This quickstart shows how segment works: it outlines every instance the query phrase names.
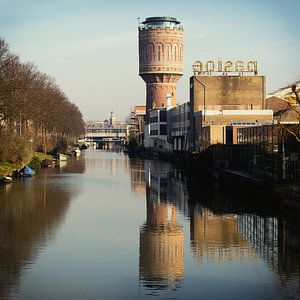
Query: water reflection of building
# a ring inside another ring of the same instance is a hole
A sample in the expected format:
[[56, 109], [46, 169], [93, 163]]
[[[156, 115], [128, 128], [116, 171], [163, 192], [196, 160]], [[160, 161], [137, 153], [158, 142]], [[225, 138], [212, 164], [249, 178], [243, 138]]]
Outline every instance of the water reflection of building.
[[277, 218], [271, 217], [267, 217], [263, 218], [256, 215], [243, 214], [238, 216], [238, 230], [240, 233], [262, 258], [273, 264], [278, 261], [278, 222]]
[[275, 273], [279, 275], [278, 281], [281, 291], [285, 298], [300, 298], [300, 285], [299, 281], [300, 267], [300, 255], [299, 251], [300, 245], [299, 237], [300, 229], [296, 222], [292, 224], [280, 219], [273, 217], [264, 217], [252, 214], [243, 214], [238, 216], [238, 230], [258, 254], [265, 261], [271, 266]]
[[131, 159], [129, 160], [129, 164], [131, 179], [131, 191], [137, 194], [141, 194], [145, 195], [146, 191], [145, 173], [144, 160], [138, 159]]
[[145, 287], [151, 289], [175, 289], [179, 287], [184, 275], [184, 235], [181, 225], [177, 223], [175, 205], [167, 201], [167, 176], [168, 164], [160, 165], [149, 162], [145, 169], [147, 204], [147, 216], [146, 223], [140, 228], [140, 280]]
[[221, 263], [225, 261], [240, 261], [246, 259], [256, 259], [258, 254], [251, 248], [239, 233], [238, 228], [237, 215], [233, 214], [225, 214], [219, 215], [215, 214], [208, 209], [197, 205], [191, 214], [191, 244], [194, 254], [194, 255], [199, 262], [208, 261], [215, 263]]
[[[210, 264], [233, 263], [243, 263], [263, 266], [265, 261], [273, 273], [273, 277], [283, 298], [300, 298], [300, 226], [299, 222], [292, 222], [277, 217], [275, 209], [266, 208], [269, 215], [265, 216], [263, 207], [259, 207], [259, 215], [257, 215], [257, 207], [253, 206], [253, 199], [245, 197], [241, 199], [240, 195], [233, 195], [223, 190], [221, 193], [215, 190], [210, 190], [199, 197], [199, 184], [194, 190], [189, 186], [189, 195], [182, 173], [176, 171], [168, 164], [152, 161], [136, 161], [133, 165], [130, 160], [132, 181], [132, 186], [142, 186], [147, 196], [147, 220], [140, 230], [140, 281], [148, 289], [164, 289], [180, 287], [184, 274], [183, 243], [183, 231], [176, 221], [176, 213], [190, 218], [191, 247], [197, 261]], [[192, 203], [199, 203], [194, 206], [188, 206], [189, 198]], [[168, 250], [171, 255], [168, 261], [165, 254]]]

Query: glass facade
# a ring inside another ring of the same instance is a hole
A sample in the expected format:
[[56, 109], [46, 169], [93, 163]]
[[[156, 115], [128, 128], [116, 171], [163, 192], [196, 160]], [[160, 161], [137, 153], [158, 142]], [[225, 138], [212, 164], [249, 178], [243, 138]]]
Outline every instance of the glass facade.
[[156, 29], [160, 29], [158, 28], [164, 29], [168, 28], [170, 29], [179, 28], [177, 29], [181, 29], [183, 28], [179, 25], [180, 23], [176, 18], [170, 17], [150, 17], [140, 24], [139, 25], [139, 29], [143, 30]]

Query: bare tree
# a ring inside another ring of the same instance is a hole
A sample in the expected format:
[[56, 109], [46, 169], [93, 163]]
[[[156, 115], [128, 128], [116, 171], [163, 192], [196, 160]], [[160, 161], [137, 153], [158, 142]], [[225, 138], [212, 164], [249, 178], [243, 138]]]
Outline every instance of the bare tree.
[[63, 142], [66, 144], [74, 140], [84, 132], [84, 124], [81, 112], [75, 105], [71, 103], [52, 78], [46, 74], [40, 72], [36, 66], [30, 63], [25, 64], [21, 63], [18, 57], [10, 52], [7, 44], [4, 40], [0, 38], [0, 160], [7, 159], [13, 161], [22, 160], [21, 155], [16, 155], [19, 157], [9, 157], [8, 153], [13, 152], [13, 149], [22, 149], [22, 146], [18, 147], [16, 145], [18, 140], [27, 145], [23, 147], [25, 153], [30, 140], [32, 145], [37, 149], [42, 149], [45, 153], [56, 147]]
[[280, 112], [282, 114], [286, 112], [291, 112], [294, 114], [296, 121], [297, 119], [297, 124], [285, 124], [281, 122], [279, 122], [278, 127], [279, 132], [281, 136], [285, 136], [286, 134], [290, 135], [294, 138], [295, 138], [297, 142], [300, 142], [300, 102], [298, 93], [297, 84], [293, 84], [290, 86], [292, 93], [292, 95], [294, 95], [296, 101], [296, 105], [292, 105], [289, 101], [288, 104], [288, 108]]

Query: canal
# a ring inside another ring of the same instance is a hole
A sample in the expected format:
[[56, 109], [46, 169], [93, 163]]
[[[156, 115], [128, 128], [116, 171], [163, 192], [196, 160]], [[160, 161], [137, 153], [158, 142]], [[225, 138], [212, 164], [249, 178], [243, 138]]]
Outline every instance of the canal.
[[44, 169], [35, 177], [16, 180], [11, 184], [0, 186], [0, 299], [142, 299], [300, 299], [300, 230], [295, 220], [286, 219], [273, 209], [267, 210], [255, 205], [261, 199], [238, 198], [232, 193], [221, 192], [218, 188], [199, 183], [191, 185], [180, 171], [174, 170], [170, 164], [156, 161], [130, 159], [122, 153], [86, 150], [79, 159], [74, 158], [59, 167]]

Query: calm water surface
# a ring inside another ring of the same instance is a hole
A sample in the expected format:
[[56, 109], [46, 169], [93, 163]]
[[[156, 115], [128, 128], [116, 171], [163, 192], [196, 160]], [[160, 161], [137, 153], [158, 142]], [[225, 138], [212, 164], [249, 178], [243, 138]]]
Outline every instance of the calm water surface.
[[184, 176], [166, 163], [133, 159], [128, 159], [124, 154], [99, 151], [87, 151], [78, 159], [69, 160], [65, 166], [43, 170], [34, 178], [15, 180], [12, 184], [0, 186], [0, 299], [207, 299], [300, 299], [300, 250], [299, 229], [297, 224], [278, 216], [273, 210], [265, 211], [249, 205], [250, 201], [214, 191], [212, 187], [202, 186], [200, 181], [196, 186], [187, 185]]

